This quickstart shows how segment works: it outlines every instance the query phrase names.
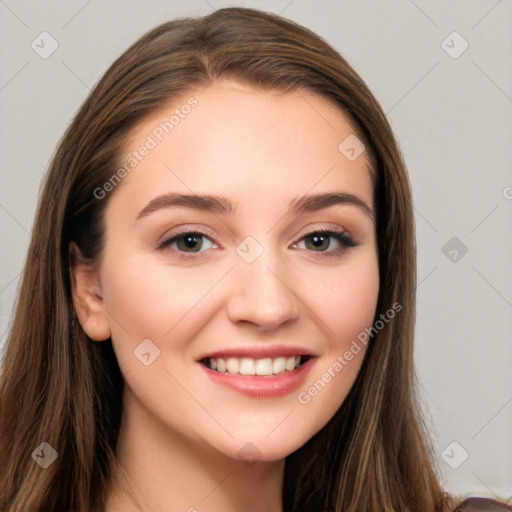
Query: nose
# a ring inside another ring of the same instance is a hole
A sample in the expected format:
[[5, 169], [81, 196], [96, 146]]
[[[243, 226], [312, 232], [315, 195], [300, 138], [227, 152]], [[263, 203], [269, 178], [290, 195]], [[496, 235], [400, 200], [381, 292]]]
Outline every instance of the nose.
[[232, 322], [252, 324], [262, 330], [272, 330], [283, 324], [292, 322], [299, 317], [299, 300], [286, 273], [279, 271], [279, 267], [272, 263], [272, 269], [269, 260], [262, 256], [250, 264], [243, 261], [238, 261], [236, 267], [232, 273], [234, 291], [230, 297], [227, 308], [229, 317]]

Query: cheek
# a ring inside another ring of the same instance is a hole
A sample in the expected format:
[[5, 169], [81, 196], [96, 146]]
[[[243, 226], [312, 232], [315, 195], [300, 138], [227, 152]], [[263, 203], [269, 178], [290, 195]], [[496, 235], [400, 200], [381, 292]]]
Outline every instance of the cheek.
[[314, 424], [310, 427], [312, 434], [316, 433], [332, 418], [347, 396], [357, 377], [367, 350], [367, 344], [361, 340], [368, 340], [364, 329], [372, 327], [379, 291], [379, 276], [377, 258], [369, 256], [366, 260], [362, 258], [343, 269], [338, 268], [329, 276], [317, 280], [316, 292], [311, 298], [311, 308], [322, 321], [323, 329], [327, 340], [326, 353], [309, 377], [297, 396], [300, 409], [305, 414], [314, 418]]
[[359, 259], [348, 265], [321, 276], [316, 281], [315, 291], [310, 296], [315, 312], [323, 321], [326, 327], [326, 334], [331, 341], [331, 349], [341, 349], [367, 327], [371, 326], [374, 318], [379, 291], [379, 275], [377, 259], [374, 255], [369, 255]]
[[206, 314], [204, 308], [205, 299], [224, 274], [223, 269], [218, 269], [214, 272], [205, 273], [193, 268], [187, 269], [173, 267], [142, 257], [126, 257], [118, 260], [116, 265], [104, 264], [104, 274], [109, 278], [104, 280], [106, 285], [103, 290], [104, 307], [111, 317], [112, 338], [116, 341], [129, 339], [136, 345], [148, 337], [158, 345], [165, 339], [173, 338], [173, 346], [180, 347], [180, 341], [187, 338], [175, 334], [199, 325], [198, 318]]

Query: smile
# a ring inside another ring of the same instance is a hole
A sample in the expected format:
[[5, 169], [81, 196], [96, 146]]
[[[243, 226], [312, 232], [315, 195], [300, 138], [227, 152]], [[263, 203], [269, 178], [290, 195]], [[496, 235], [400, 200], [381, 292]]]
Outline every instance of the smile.
[[274, 398], [287, 395], [291, 393], [302, 385], [307, 375], [318, 359], [318, 356], [311, 353], [305, 353], [304, 349], [289, 346], [285, 347], [277, 346], [254, 346], [220, 351], [200, 357], [197, 362], [212, 383], [253, 398]]
[[285, 372], [292, 372], [297, 369], [308, 360], [308, 356], [298, 356], [293, 356], [269, 358], [271, 357], [257, 359], [246, 357], [239, 358], [235, 357], [221, 358], [223, 357], [211, 358], [206, 358], [200, 361], [205, 366], [220, 373], [226, 373], [234, 375], [253, 376], [266, 376], [279, 375]]

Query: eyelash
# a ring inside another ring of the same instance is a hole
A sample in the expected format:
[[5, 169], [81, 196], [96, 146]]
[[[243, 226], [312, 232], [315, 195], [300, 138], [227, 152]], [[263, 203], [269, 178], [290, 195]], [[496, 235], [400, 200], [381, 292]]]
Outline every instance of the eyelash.
[[[336, 239], [342, 246], [336, 249], [328, 251], [310, 251], [319, 254], [323, 257], [339, 257], [347, 248], [351, 248], [357, 246], [346, 232], [342, 230], [326, 229], [317, 229], [309, 232], [302, 236], [301, 239], [292, 245], [296, 245], [310, 236], [315, 234], [316, 235], [325, 236]], [[197, 235], [208, 238], [213, 243], [212, 237], [207, 233], [199, 231], [182, 231], [184, 232], [174, 234], [164, 239], [158, 244], [157, 249], [162, 251], [170, 247], [170, 245], [186, 235]], [[197, 258], [194, 253], [189, 253], [175, 249], [176, 252], [180, 254], [177, 257], [185, 260]], [[196, 251], [198, 253], [205, 251]]]

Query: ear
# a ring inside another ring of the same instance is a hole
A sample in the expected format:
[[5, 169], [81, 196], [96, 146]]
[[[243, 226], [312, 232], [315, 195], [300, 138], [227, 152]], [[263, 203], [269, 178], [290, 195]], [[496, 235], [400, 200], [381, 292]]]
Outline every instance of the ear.
[[109, 318], [103, 307], [103, 303], [99, 278], [96, 269], [92, 267], [91, 263], [84, 257], [75, 242], [71, 242], [69, 246], [70, 279], [71, 283], [73, 305], [79, 320], [80, 324], [88, 337], [96, 341], [102, 341], [108, 339], [111, 335]]

